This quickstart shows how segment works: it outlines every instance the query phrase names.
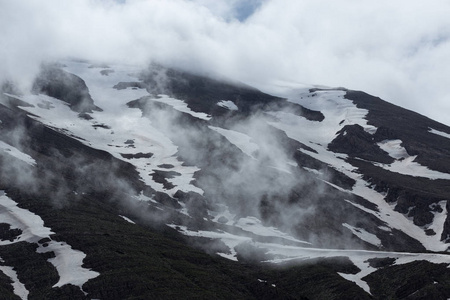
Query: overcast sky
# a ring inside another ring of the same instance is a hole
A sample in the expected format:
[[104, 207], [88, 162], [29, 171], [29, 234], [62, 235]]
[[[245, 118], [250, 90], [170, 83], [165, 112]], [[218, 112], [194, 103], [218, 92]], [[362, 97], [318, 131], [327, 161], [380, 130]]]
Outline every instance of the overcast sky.
[[316, 84], [362, 90], [450, 125], [450, 0], [377, 0], [125, 0], [0, 0], [0, 78], [13, 77], [24, 86], [31, 80], [42, 60], [52, 60], [70, 56], [96, 60], [146, 64], [151, 60], [208, 73], [216, 73], [252, 84], [264, 90], [270, 90], [276, 84]]

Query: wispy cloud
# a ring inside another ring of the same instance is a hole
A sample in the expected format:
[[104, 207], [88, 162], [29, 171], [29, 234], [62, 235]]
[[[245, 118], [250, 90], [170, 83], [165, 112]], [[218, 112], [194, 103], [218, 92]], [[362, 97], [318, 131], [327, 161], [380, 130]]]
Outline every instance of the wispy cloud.
[[131, 0], [123, 1], [101, 0], [46, 0], [42, 1], [20, 0], [10, 1], [0, 0], [0, 78], [13, 77], [24, 85], [32, 79], [41, 61], [71, 56], [103, 61], [118, 60], [123, 62], [145, 64], [152, 60], [167, 64], [209, 73], [218, 73], [268, 89], [275, 82], [283, 81], [346, 87], [366, 91], [449, 124], [450, 92], [448, 81], [450, 77], [450, 2], [443, 0], [430, 2], [416, 1], [366, 1], [344, 0], [335, 1], [317, 0], [216, 1], [200, 0]]

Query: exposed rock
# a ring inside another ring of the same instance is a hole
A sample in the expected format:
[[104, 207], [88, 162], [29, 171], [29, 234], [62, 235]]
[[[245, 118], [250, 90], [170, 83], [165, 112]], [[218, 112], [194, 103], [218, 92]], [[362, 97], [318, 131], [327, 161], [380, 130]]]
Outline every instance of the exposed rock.
[[37, 77], [33, 85], [32, 90], [35, 94], [42, 93], [69, 103], [72, 110], [81, 113], [90, 113], [94, 110], [101, 111], [99, 107], [95, 106], [94, 102], [89, 93], [89, 90], [83, 80], [75, 75], [74, 75], [52, 65], [47, 65], [42, 67], [40, 74]]
[[395, 160], [391, 157], [376, 144], [374, 136], [364, 130], [362, 126], [357, 124], [353, 125], [346, 125], [338, 132], [336, 138], [328, 145], [328, 149], [334, 152], [349, 154], [352, 157], [358, 157], [366, 160], [389, 164]]

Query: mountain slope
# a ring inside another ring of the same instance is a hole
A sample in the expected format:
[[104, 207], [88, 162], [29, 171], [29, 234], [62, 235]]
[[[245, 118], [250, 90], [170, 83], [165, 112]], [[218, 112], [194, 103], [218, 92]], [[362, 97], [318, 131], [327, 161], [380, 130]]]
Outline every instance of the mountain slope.
[[[0, 254], [4, 267], [13, 267], [16, 277], [2, 267], [1, 287], [10, 298], [76, 298], [83, 299], [166, 298], [351, 299], [428, 296], [446, 300], [450, 283], [446, 267], [450, 262], [447, 252], [450, 223], [448, 217], [450, 128], [361, 92], [338, 89], [303, 88], [270, 95], [245, 85], [153, 65], [144, 70], [130, 66], [93, 65], [87, 62], [65, 61], [61, 64], [46, 65], [36, 80], [31, 93], [19, 94], [9, 87], [2, 92], [0, 110], [0, 152], [2, 201]], [[440, 278], [412, 284], [424, 272], [416, 266], [421, 265]], [[386, 282], [394, 273], [403, 278], [386, 287]]]

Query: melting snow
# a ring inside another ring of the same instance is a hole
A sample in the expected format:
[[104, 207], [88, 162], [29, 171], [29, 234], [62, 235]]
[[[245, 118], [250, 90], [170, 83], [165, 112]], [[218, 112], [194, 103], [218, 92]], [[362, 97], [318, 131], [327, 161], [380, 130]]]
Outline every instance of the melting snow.
[[393, 258], [397, 261], [393, 264], [397, 265], [406, 264], [414, 261], [423, 260], [438, 264], [443, 263], [450, 264], [450, 256], [443, 254], [419, 253], [385, 252], [381, 251], [353, 250], [324, 249], [312, 248], [305, 248], [290, 246], [285, 246], [277, 245], [277, 249], [270, 249], [269, 253], [283, 255], [285, 256], [270, 261], [276, 263], [281, 263], [300, 259], [304, 260], [318, 258], [344, 257], [348, 257], [361, 271], [356, 274], [351, 274], [339, 273], [342, 277], [355, 283], [369, 293], [371, 292], [368, 284], [361, 279], [378, 269], [370, 267], [368, 260], [375, 258]]
[[168, 224], [169, 227], [176, 229], [180, 231], [184, 234], [190, 236], [203, 237], [215, 239], [220, 239], [229, 249], [231, 253], [217, 253], [220, 255], [229, 259], [237, 261], [236, 254], [237, 256], [237, 252], [233, 249], [238, 245], [245, 242], [250, 242], [253, 240], [249, 237], [241, 236], [222, 231], [218, 232], [206, 231], [194, 231], [188, 230], [186, 226], [180, 226], [172, 224]]
[[437, 135], [444, 136], [442, 137], [449, 138], [450, 140], [450, 134], [448, 133], [443, 132], [433, 129], [430, 128], [429, 131], [430, 132]]
[[[301, 90], [294, 93], [280, 95], [288, 98], [290, 102], [298, 103], [310, 109], [321, 111], [326, 118], [321, 122], [316, 122], [288, 113], [282, 112], [270, 113], [278, 119], [270, 124], [286, 132], [288, 136], [314, 149], [317, 153], [312, 152], [302, 149], [300, 151], [331, 166], [357, 182], [350, 192], [364, 198], [377, 206], [379, 211], [374, 211], [352, 202], [354, 206], [377, 217], [391, 228], [395, 228], [401, 231], [422, 243], [427, 250], [436, 251], [446, 251], [449, 245], [441, 241], [439, 235], [427, 236], [422, 228], [415, 226], [412, 221], [393, 209], [385, 200], [383, 195], [377, 192], [364, 180], [355, 167], [345, 161], [346, 155], [335, 153], [327, 150], [327, 145], [331, 142], [342, 127], [349, 124], [358, 124], [370, 133], [376, 132], [376, 128], [367, 124], [365, 117], [368, 111], [363, 109], [359, 109], [349, 100], [343, 98], [345, 91], [319, 91], [312, 94], [307, 90]], [[401, 141], [385, 141], [380, 146], [398, 160], [393, 164], [383, 166], [392, 171], [398, 171], [410, 174], [414, 174], [430, 178], [450, 178], [449, 174], [433, 171], [412, 161], [414, 157], [409, 156], [404, 148], [400, 146]]]
[[381, 164], [375, 164], [380, 166], [384, 169], [388, 170], [392, 172], [398, 173], [411, 176], [428, 178], [433, 180], [438, 179], [445, 179], [450, 180], [450, 174], [440, 172], [432, 170], [427, 167], [423, 166], [416, 162], [414, 162], [416, 156], [412, 156], [402, 160], [398, 160], [393, 163], [389, 165]]
[[73, 250], [70, 245], [69, 245], [64, 242], [49, 241], [47, 247], [40, 246], [37, 250], [38, 253], [54, 252], [55, 257], [47, 260], [55, 266], [61, 279], [52, 287], [60, 287], [67, 284], [71, 284], [77, 286], [82, 290], [82, 285], [89, 280], [98, 276], [98, 273], [82, 267], [83, 261], [86, 256], [83, 252], [77, 250]]
[[97, 277], [99, 273], [83, 268], [83, 259], [87, 256], [82, 252], [77, 250], [73, 250], [70, 245], [64, 242], [57, 242], [52, 240], [48, 242], [46, 247], [38, 243], [42, 238], [49, 238], [53, 233], [50, 228], [44, 226], [44, 222], [40, 217], [25, 209], [19, 208], [16, 203], [3, 193], [0, 197], [0, 219], [4, 223], [10, 224], [12, 229], [18, 229], [22, 230], [22, 234], [13, 241], [6, 240], [0, 241], [0, 245], [6, 245], [24, 241], [31, 243], [37, 243], [39, 246], [37, 250], [38, 253], [54, 252], [55, 257], [47, 260], [54, 265], [58, 272], [60, 279], [53, 287], [59, 287], [66, 284], [72, 284], [82, 289], [82, 285], [91, 279]]
[[349, 176], [353, 174], [352, 178], [356, 180], [356, 183], [352, 191], [356, 195], [360, 196], [377, 205], [378, 212], [368, 209], [353, 203], [353, 205], [375, 216], [385, 223], [389, 225], [389, 227], [398, 229], [413, 238], [419, 241], [427, 250], [434, 251], [446, 251], [449, 245], [439, 240], [441, 237], [436, 235], [432, 236], [427, 236], [423, 229], [417, 226], [404, 215], [396, 211], [385, 201], [384, 196], [370, 187], [368, 183], [363, 180], [361, 175], [355, 175], [355, 173], [347, 173]]
[[[263, 243], [254, 241], [251, 237], [227, 232], [221, 230], [217, 231], [206, 231], [202, 230], [196, 231], [189, 230], [186, 226], [180, 226], [173, 224], [168, 224], [169, 227], [179, 230], [182, 233], [189, 236], [203, 237], [215, 239], [219, 239], [228, 247], [231, 254], [227, 253], [217, 253], [220, 255], [229, 259], [237, 260], [236, 256], [237, 254], [234, 248], [243, 243], [251, 243], [253, 246], [270, 250], [269, 253], [273, 254], [280, 255], [280, 249], [285, 249], [291, 246], [285, 246], [273, 243]], [[285, 238], [285, 239], [303, 244], [307, 247], [310, 243], [298, 240], [278, 231], [273, 228], [263, 228], [263, 225], [259, 226], [260, 221], [252, 217], [240, 219], [240, 223], [236, 225], [247, 231], [262, 236], [270, 236], [277, 237], [276, 233], [280, 233], [279, 237]], [[293, 246], [292, 249], [295, 249], [297, 256], [299, 249], [307, 249]], [[285, 253], [282, 251], [281, 255], [284, 257]], [[255, 225], [255, 228], [251, 228]], [[244, 223], [246, 224], [239, 224]]]
[[384, 226], [379, 226], [378, 228], [384, 231], [391, 232], [392, 231], [391, 228]]
[[126, 221], [132, 224], [136, 224], [136, 223], [127, 217], [126, 216], [118, 215]]
[[[322, 161], [348, 176], [357, 182], [350, 191], [339, 189], [360, 196], [377, 205], [378, 211], [372, 210], [358, 204], [347, 201], [356, 207], [375, 216], [387, 226], [380, 226], [381, 230], [390, 231], [394, 228], [402, 231], [422, 243], [427, 250], [436, 251], [446, 251], [448, 246], [440, 238], [447, 213], [445, 207], [445, 202], [438, 203], [444, 210], [440, 213], [435, 213], [434, 222], [427, 227], [436, 231], [435, 236], [427, 236], [422, 228], [416, 226], [405, 216], [395, 211], [385, 200], [383, 195], [377, 192], [356, 172], [357, 168], [346, 162], [346, 155], [334, 153], [327, 150], [327, 145], [331, 142], [342, 127], [348, 124], [359, 124], [369, 133], [375, 132], [376, 128], [367, 124], [365, 117], [368, 111], [357, 108], [351, 101], [343, 98], [345, 92], [339, 91], [329, 91], [325, 92], [317, 92], [314, 98], [308, 92], [289, 99], [311, 109], [320, 110], [326, 118], [321, 122], [316, 122], [285, 112], [270, 113], [277, 121], [271, 121], [270, 125], [285, 131], [288, 136], [313, 148], [317, 153], [299, 149], [304, 153]], [[297, 259], [308, 259], [312, 258], [346, 256], [362, 270], [357, 274], [341, 274], [344, 278], [355, 282], [366, 291], [370, 293], [369, 285], [361, 279], [377, 269], [371, 267], [367, 261], [371, 258], [380, 258], [391, 257], [396, 259], [396, 264], [402, 264], [418, 260], [426, 260], [436, 263], [450, 263], [450, 256], [438, 254], [403, 253], [374, 251], [354, 250], [319, 249], [267, 243], [252, 242], [253, 246], [267, 249], [269, 254], [275, 255], [275, 259], [270, 261], [275, 263]], [[243, 242], [251, 242], [249, 238], [244, 237], [225, 232], [190, 231], [183, 227], [182, 232], [187, 235], [202, 236], [221, 239], [229, 248], [232, 254], [220, 254], [225, 257], [235, 259], [234, 247]], [[274, 234], [277, 229], [259, 228], [260, 223], [252, 218], [243, 218], [234, 223], [228, 220], [227, 225], [233, 225], [259, 235]], [[377, 246], [381, 246], [381, 240], [375, 235], [363, 229], [354, 227], [348, 224], [342, 224], [362, 240]], [[404, 148], [400, 146], [401, 141], [387, 141], [379, 147], [383, 147], [396, 159], [404, 159], [409, 156]], [[316, 174], [316, 170], [307, 170]]]
[[14, 294], [18, 296], [22, 299], [28, 299], [28, 296], [29, 292], [26, 288], [24, 284], [20, 282], [17, 276], [17, 274], [13, 267], [0, 265], [0, 271], [1, 271], [13, 281], [12, 285], [13, 287]]
[[364, 281], [361, 279], [373, 272], [377, 270], [376, 269], [371, 267], [367, 261], [365, 257], [354, 257], [350, 260], [352, 260], [353, 264], [361, 270], [361, 271], [356, 274], [348, 274], [339, 272], [337, 273], [345, 279], [349, 281], [355, 282], [356, 284], [369, 294], [371, 294], [369, 285]]
[[[108, 152], [118, 159], [126, 161], [135, 166], [144, 182], [157, 191], [164, 192], [172, 195], [178, 190], [203, 194], [203, 190], [191, 184], [194, 179], [194, 173], [200, 169], [193, 166], [184, 166], [182, 161], [178, 160], [176, 156], [178, 149], [166, 135], [152, 125], [151, 120], [142, 117], [142, 112], [138, 109], [130, 109], [125, 105], [129, 102], [148, 95], [147, 90], [130, 88], [119, 90], [112, 88], [120, 82], [132, 82], [138, 80], [130, 75], [140, 71], [136, 67], [126, 66], [115, 67], [115, 72], [105, 76], [101, 75], [96, 68], [88, 68], [89, 64], [69, 61], [64, 61], [68, 71], [78, 76], [84, 80], [96, 105], [102, 108], [102, 112], [94, 112], [90, 114], [93, 120], [86, 120], [78, 117], [78, 114], [70, 109], [67, 103], [54, 98], [43, 95], [29, 95], [16, 98], [35, 105], [35, 107], [20, 107], [31, 114], [30, 117], [34, 118], [46, 125], [74, 138], [91, 147]], [[182, 175], [167, 180], [175, 185], [174, 189], [166, 190], [162, 184], [154, 181], [152, 175], [159, 165], [173, 165], [172, 169], [164, 169], [168, 171], [174, 171]], [[164, 102], [172, 105], [177, 109], [190, 113], [197, 117], [207, 118], [203, 115], [188, 111], [185, 103], [180, 100], [164, 97], [151, 100]], [[138, 153], [151, 155], [151, 157], [134, 157]], [[43, 102], [50, 104], [45, 108], [36, 105]]]
[[32, 166], [36, 166], [36, 161], [30, 156], [29, 155], [22, 152], [16, 148], [2, 141], [0, 141], [0, 149], [4, 151], [4, 153], [5, 153], [18, 159]]
[[[208, 213], [214, 217], [213, 221], [216, 222], [225, 224], [230, 225], [231, 225], [235, 222], [233, 220], [235, 219], [236, 215], [231, 213], [226, 205], [220, 204], [216, 205], [219, 207], [220, 207], [220, 212], [212, 211], [208, 211]], [[219, 222], [219, 218], [220, 220], [222, 217], [223, 222]]]
[[254, 158], [253, 154], [257, 151], [259, 150], [259, 147], [256, 143], [252, 142], [252, 138], [249, 136], [245, 134], [236, 131], [225, 129], [219, 127], [207, 126], [212, 130], [213, 130], [217, 132], [223, 136], [230, 142], [239, 148], [242, 152], [251, 157]]
[[166, 95], [158, 95], [159, 98], [151, 98], [150, 100], [157, 102], [161, 102], [167, 104], [171, 106], [175, 109], [181, 112], [189, 114], [194, 117], [205, 120], [207, 121], [211, 119], [211, 117], [204, 113], [200, 112], [196, 112], [192, 111], [184, 101], [172, 98]]
[[217, 105], [227, 109], [230, 110], [237, 111], [238, 109], [238, 108], [234, 102], [232, 101], [227, 100], [223, 100], [219, 102], [218, 101]]
[[441, 237], [444, 229], [444, 225], [447, 218], [447, 202], [448, 201], [444, 200], [438, 203], [442, 210], [441, 212], [437, 212], [437, 211], [433, 212], [434, 216], [432, 223], [427, 226], [426, 225], [426, 229], [431, 229], [436, 233], [435, 236], [439, 238]]
[[[350, 192], [362, 197], [377, 205], [378, 211], [372, 210], [358, 204], [347, 201], [356, 207], [379, 218], [387, 226], [380, 226], [381, 230], [390, 231], [395, 228], [404, 232], [408, 235], [422, 243], [426, 249], [433, 251], [447, 251], [448, 245], [440, 240], [447, 213], [445, 200], [439, 203], [443, 210], [441, 213], [435, 212], [434, 222], [426, 228], [433, 229], [437, 234], [433, 236], [427, 236], [422, 228], [416, 226], [405, 216], [395, 211], [384, 199], [384, 195], [377, 192], [356, 172], [357, 168], [346, 162], [346, 155], [334, 153], [327, 150], [327, 145], [331, 142], [342, 127], [349, 124], [360, 124], [368, 133], [374, 133], [376, 128], [367, 124], [366, 116], [367, 110], [358, 109], [352, 102], [343, 98], [345, 92], [339, 91], [327, 91], [325, 92], [316, 92], [314, 98], [307, 92], [288, 99], [293, 102], [298, 103], [310, 109], [319, 110], [324, 114], [325, 118], [322, 122], [314, 122], [292, 114], [284, 112], [269, 113], [277, 119], [269, 124], [286, 132], [288, 136], [313, 148], [317, 153], [299, 149], [304, 153], [322, 161], [355, 180], [356, 184]], [[417, 260], [425, 260], [435, 263], [450, 263], [450, 256], [438, 254], [405, 253], [355, 250], [319, 249], [265, 243], [253, 242], [254, 246], [267, 249], [269, 254], [273, 254], [276, 258], [271, 261], [276, 263], [296, 259], [308, 259], [312, 258], [346, 256], [362, 270], [357, 274], [339, 274], [344, 278], [355, 282], [367, 292], [370, 293], [369, 285], [361, 279], [377, 269], [370, 267], [367, 260], [371, 258], [382, 258], [391, 257], [396, 259], [396, 264], [403, 264]], [[195, 232], [182, 228], [183, 234], [219, 238], [229, 246], [233, 255], [225, 254], [220, 255], [235, 260], [234, 246], [250, 239], [228, 233], [206, 232]], [[381, 142], [380, 147], [386, 151], [393, 157], [398, 160], [397, 164], [391, 164], [398, 170], [401, 164], [411, 166], [412, 159], [401, 145], [401, 140]], [[270, 229], [258, 230], [259, 222], [251, 218], [244, 218], [233, 224], [243, 229], [260, 235], [273, 234]], [[377, 246], [381, 246], [381, 240], [375, 235], [361, 228], [357, 228], [347, 224], [342, 224], [362, 240]], [[414, 173], [418, 172], [424, 176], [443, 176], [413, 162]], [[318, 174], [317, 170], [306, 170]], [[331, 185], [345, 192], [342, 188]]]
[[258, 218], [249, 216], [248, 217], [242, 218], [236, 221], [233, 225], [242, 229], [260, 236], [265, 236], [280, 237], [289, 240], [301, 243], [308, 244], [312, 244], [308, 242], [301, 241], [290, 236], [280, 231], [274, 227], [265, 227], [262, 223]]
[[386, 140], [379, 143], [378, 144], [379, 147], [386, 152], [392, 157], [398, 160], [399, 159], [404, 159], [410, 157], [405, 148], [401, 146], [402, 142], [403, 141], [396, 139], [398, 140]]
[[366, 242], [376, 246], [379, 247], [382, 245], [381, 240], [375, 235], [366, 231], [365, 229], [352, 226], [346, 223], [341, 224], [348, 229], [356, 236], [362, 240]]
[[450, 179], [450, 174], [440, 172], [432, 170], [414, 161], [417, 156], [410, 156], [407, 152], [405, 148], [401, 146], [402, 140], [386, 140], [379, 143], [378, 144], [380, 148], [388, 153], [392, 157], [396, 159], [395, 163], [389, 164], [374, 163], [378, 166], [389, 171], [406, 175], [417, 177], [423, 177], [431, 179]]
[[[102, 76], [97, 70], [87, 68], [87, 64], [68, 62], [68, 70], [84, 79], [96, 104], [105, 111], [92, 113], [93, 120], [89, 121], [77, 118], [75, 113], [68, 108], [67, 104], [55, 99], [41, 95], [28, 97], [23, 100], [36, 105], [47, 100], [50, 104], [45, 109], [41, 107], [28, 108], [23, 109], [38, 116], [41, 122], [76, 137], [81, 141], [95, 148], [107, 151], [116, 157], [134, 164], [144, 181], [157, 191], [172, 193], [179, 189], [197, 192], [203, 194], [202, 190], [190, 184], [198, 168], [185, 166], [176, 158], [177, 148], [164, 134], [152, 125], [151, 120], [142, 117], [140, 110], [126, 108], [125, 103], [148, 95], [145, 90], [126, 89], [118, 91], [112, 87], [119, 82], [137, 81], [127, 74], [133, 73], [129, 68], [117, 69], [108, 76]], [[305, 118], [286, 112], [274, 112], [268, 113], [276, 118], [268, 123], [283, 131], [290, 137], [314, 149], [317, 153], [301, 149], [303, 153], [322, 161], [355, 180], [356, 184], [350, 192], [360, 196], [377, 205], [379, 211], [374, 211], [357, 204], [351, 203], [356, 207], [377, 217], [387, 225], [383, 230], [399, 229], [422, 243], [430, 251], [445, 251], [448, 245], [439, 240], [447, 214], [445, 201], [439, 203], [443, 209], [442, 213], [436, 213], [432, 224], [427, 227], [438, 233], [433, 236], [427, 236], [422, 228], [417, 227], [403, 215], [397, 212], [384, 200], [384, 196], [372, 189], [352, 165], [345, 161], [346, 155], [333, 153], [327, 150], [327, 145], [335, 138], [336, 134], [345, 125], [360, 124], [368, 133], [374, 133], [376, 128], [367, 124], [366, 116], [367, 110], [357, 108], [352, 101], [344, 99], [345, 91], [318, 91], [311, 95], [307, 89], [286, 95], [289, 101], [300, 104], [307, 108], [321, 111], [326, 118], [321, 122], [310, 121]], [[362, 270], [357, 274], [341, 274], [344, 278], [354, 281], [369, 293], [368, 285], [360, 279], [376, 270], [368, 265], [367, 259], [389, 257], [396, 258], [396, 263], [401, 264], [417, 260], [426, 260], [437, 263], [450, 263], [450, 256], [438, 254], [403, 253], [374, 251], [323, 249], [255, 242], [249, 237], [236, 235], [225, 231], [189, 231], [187, 227], [171, 224], [167, 226], [178, 229], [186, 235], [220, 239], [230, 248], [230, 253], [218, 253], [223, 257], [236, 260], [236, 252], [234, 248], [241, 243], [249, 242], [256, 247], [268, 249], [269, 253], [275, 256], [272, 262], [281, 262], [294, 259], [304, 259], [325, 257], [347, 256]], [[379, 145], [397, 160], [394, 164], [383, 166], [395, 172], [402, 169], [406, 172], [430, 176], [438, 176], [435, 172], [417, 164], [400, 145], [402, 141], [396, 140]], [[301, 242], [271, 227], [264, 227], [258, 219], [249, 217], [234, 221], [234, 217], [227, 211], [215, 216], [216, 223], [221, 216], [229, 216], [227, 224], [261, 236], [280, 236], [297, 242]], [[209, 128], [222, 135], [251, 157], [254, 152], [259, 149], [249, 136], [235, 131], [210, 126]], [[180, 186], [168, 191], [164, 190], [162, 185], [153, 181], [150, 174], [162, 164], [173, 165], [173, 170], [183, 175], [168, 180]], [[163, 102], [182, 112], [204, 120], [211, 119], [208, 115], [191, 111], [185, 102], [162, 95], [160, 98], [149, 100]], [[376, 236], [364, 230], [347, 224], [342, 224], [362, 240], [380, 246], [381, 242]], [[36, 216], [42, 223], [39, 227], [44, 233], [23, 233], [20, 239], [35, 242], [43, 236], [48, 237], [52, 232], [44, 226], [41, 219]], [[63, 248], [64, 243], [59, 246], [51, 243], [47, 248], [54, 249], [57, 256], [66, 256], [71, 249], [69, 245]], [[120, 155], [140, 153], [153, 153], [152, 158], [138, 159], [125, 159]], [[224, 100], [216, 104], [231, 110], [238, 109], [233, 102]], [[99, 273], [83, 269], [85, 282]], [[64, 273], [63, 260], [51, 262], [59, 267], [58, 272]], [[77, 280], [73, 277], [61, 275], [60, 283]], [[79, 253], [76, 265], [80, 270], [84, 253]], [[11, 224], [18, 224], [30, 228], [36, 228], [12, 219]], [[431, 129], [432, 133], [450, 137], [444, 133]], [[94, 124], [106, 124], [107, 127], [93, 128]], [[132, 147], [124, 143], [130, 139], [134, 140]], [[149, 198], [142, 201], [153, 201]], [[6, 213], [0, 212], [1, 217]]]
[[133, 197], [139, 201], [147, 202], [151, 202], [157, 204], [158, 202], [152, 198], [148, 197], [143, 194], [143, 191], [141, 191], [139, 195], [133, 196]]

